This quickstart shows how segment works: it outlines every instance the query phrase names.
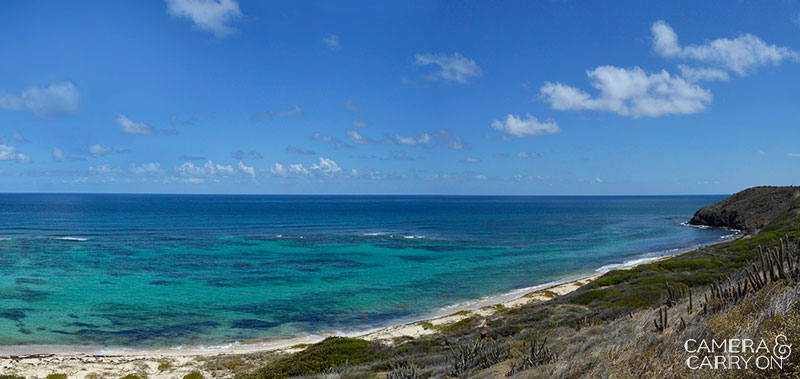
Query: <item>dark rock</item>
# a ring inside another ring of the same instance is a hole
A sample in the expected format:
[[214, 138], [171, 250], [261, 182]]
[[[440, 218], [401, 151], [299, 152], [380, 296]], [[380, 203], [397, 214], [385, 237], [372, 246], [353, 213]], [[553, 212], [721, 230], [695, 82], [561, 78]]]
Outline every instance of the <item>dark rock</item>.
[[798, 218], [800, 214], [800, 187], [795, 186], [779, 187], [763, 186], [746, 189], [716, 203], [698, 210], [688, 223], [692, 225], [702, 225], [714, 227], [724, 227], [741, 230], [750, 233], [754, 232], [773, 222]]

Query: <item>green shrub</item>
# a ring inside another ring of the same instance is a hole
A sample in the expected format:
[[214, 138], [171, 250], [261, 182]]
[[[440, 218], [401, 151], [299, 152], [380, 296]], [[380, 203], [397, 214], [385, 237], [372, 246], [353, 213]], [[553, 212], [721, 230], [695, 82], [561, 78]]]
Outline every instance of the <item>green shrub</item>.
[[67, 374], [59, 373], [55, 373], [47, 375], [45, 379], [67, 379]]
[[457, 322], [450, 324], [441, 326], [437, 328], [440, 332], [445, 333], [449, 333], [453, 332], [458, 331], [472, 327], [475, 322], [475, 317], [469, 317], [461, 320]]
[[328, 369], [338, 367], [346, 364], [352, 366], [382, 358], [384, 354], [376, 352], [370, 348], [370, 344], [367, 340], [339, 337], [329, 337], [319, 343], [312, 345], [300, 352], [280, 358], [273, 363], [259, 370], [248, 377], [252, 379], [281, 378], [310, 375], [322, 372]]
[[197, 371], [194, 371], [184, 376], [183, 379], [202, 379], [204, 378], [202, 374], [201, 373]]

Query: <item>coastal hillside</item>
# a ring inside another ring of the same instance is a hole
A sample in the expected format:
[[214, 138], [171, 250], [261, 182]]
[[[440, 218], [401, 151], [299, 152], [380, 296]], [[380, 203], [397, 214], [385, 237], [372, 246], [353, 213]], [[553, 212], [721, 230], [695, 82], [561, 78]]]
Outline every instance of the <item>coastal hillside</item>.
[[791, 186], [785, 187], [760, 186], [744, 190], [716, 203], [698, 210], [688, 224], [716, 227], [723, 227], [753, 232], [782, 219], [787, 220], [797, 218], [800, 205], [800, 187]]

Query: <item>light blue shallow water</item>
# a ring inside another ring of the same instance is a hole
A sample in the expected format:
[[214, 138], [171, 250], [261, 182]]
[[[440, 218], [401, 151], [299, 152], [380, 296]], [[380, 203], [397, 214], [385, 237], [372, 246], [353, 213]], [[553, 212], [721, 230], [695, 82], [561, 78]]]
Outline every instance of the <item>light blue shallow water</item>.
[[728, 231], [681, 226], [699, 208], [717, 201], [723, 196], [641, 197], [470, 197], [402, 196], [207, 196], [171, 195], [38, 195], [0, 194], [0, 345], [41, 344], [144, 347], [199, 346], [246, 340], [380, 326], [425, 315], [444, 306], [593, 271], [599, 267], [669, 252], [674, 249], [719, 241]]

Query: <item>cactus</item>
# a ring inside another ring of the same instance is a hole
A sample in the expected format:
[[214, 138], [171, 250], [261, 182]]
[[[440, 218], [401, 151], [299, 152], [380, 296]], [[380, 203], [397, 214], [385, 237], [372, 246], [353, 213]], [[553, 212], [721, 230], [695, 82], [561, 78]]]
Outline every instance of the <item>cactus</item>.
[[668, 326], [667, 313], [667, 307], [663, 307], [665, 308], [659, 309], [659, 314], [658, 318], [654, 319], [654, 324], [657, 332], [662, 333], [663, 333], [667, 326]]
[[546, 345], [547, 338], [544, 338], [540, 343], [536, 336], [533, 336], [530, 342], [531, 344], [530, 350], [526, 354], [521, 356], [519, 361], [513, 363], [510, 371], [506, 373], [506, 376], [511, 376], [521, 371], [556, 361], [559, 357], [554, 353], [552, 353]]
[[386, 379], [418, 379], [421, 377], [418, 371], [416, 366], [406, 361], [403, 361], [399, 363], [394, 363], [390, 365], [391, 371], [387, 374]]

